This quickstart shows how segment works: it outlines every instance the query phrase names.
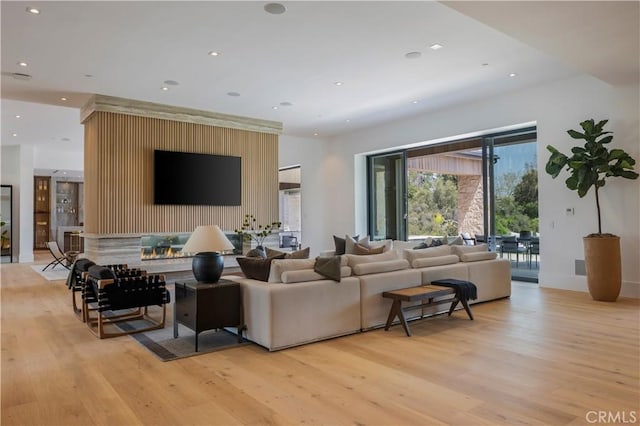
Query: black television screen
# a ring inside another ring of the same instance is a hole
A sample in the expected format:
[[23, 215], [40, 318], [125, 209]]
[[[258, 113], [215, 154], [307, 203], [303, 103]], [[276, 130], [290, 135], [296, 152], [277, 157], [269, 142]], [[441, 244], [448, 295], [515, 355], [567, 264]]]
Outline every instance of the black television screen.
[[158, 150], [154, 150], [154, 204], [168, 205], [213, 205], [222, 206], [241, 205], [241, 157], [226, 156]]

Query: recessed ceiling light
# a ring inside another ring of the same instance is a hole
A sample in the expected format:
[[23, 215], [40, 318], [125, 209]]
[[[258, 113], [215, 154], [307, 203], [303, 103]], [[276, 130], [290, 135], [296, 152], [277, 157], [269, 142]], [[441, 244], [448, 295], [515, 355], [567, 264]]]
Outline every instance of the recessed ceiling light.
[[219, 52], [215, 51], [210, 51], [209, 50], [208, 55], [213, 56], [219, 56], [220, 54]]
[[339, 86], [343, 85], [343, 82], [337, 81], [333, 83], [335, 84], [333, 85]]
[[286, 106], [288, 107], [294, 105], [290, 102], [286, 101], [282, 102], [279, 104], [282, 106]]
[[160, 89], [163, 91], [168, 91], [169, 89], [168, 87], [164, 86]]
[[69, 100], [65, 97], [61, 97], [60, 100], [62, 101], [66, 101]]
[[22, 117], [19, 115], [15, 115], [16, 120], [17, 119], [20, 119]]
[[26, 67], [29, 65], [25, 62], [18, 62], [18, 65], [22, 67]]
[[348, 123], [352, 121], [350, 119], [346, 119], [346, 120], [344, 121]]
[[176, 86], [180, 84], [176, 81], [172, 80], [165, 80], [164, 83], [168, 85]]
[[63, 141], [70, 141], [70, 139], [66, 137], [60, 139]]
[[16, 133], [12, 133], [13, 138], [14, 137], [17, 137], [19, 135]]
[[91, 78], [94, 76], [91, 74], [85, 74], [83, 75], [87, 78]]
[[509, 77], [515, 77], [518, 75], [515, 73], [511, 73], [510, 72]]
[[317, 132], [312, 135], [317, 136], [319, 135], [319, 134]]
[[489, 63], [483, 63], [481, 64], [484, 68], [485, 67], [489, 66]]
[[240, 93], [236, 92], [228, 92], [227, 95], [233, 97], [239, 97], [240, 95]]
[[445, 46], [435, 43], [430, 46], [430, 49], [434, 50], [438, 50], [444, 47]]
[[40, 14], [40, 10], [34, 7], [27, 7], [26, 10], [29, 13], [37, 15]]
[[273, 110], [277, 110], [278, 108], [278, 106], [273, 106], [272, 108]]
[[283, 5], [279, 3], [269, 3], [264, 6], [264, 9], [267, 13], [276, 15], [285, 13], [287, 8]]
[[405, 58], [409, 59], [413, 59], [420, 58], [422, 54], [423, 53], [416, 51], [412, 51], [414, 52], [409, 52], [405, 54]]
[[412, 103], [415, 104], [419, 103], [419, 101], [417, 100], [413, 100]]

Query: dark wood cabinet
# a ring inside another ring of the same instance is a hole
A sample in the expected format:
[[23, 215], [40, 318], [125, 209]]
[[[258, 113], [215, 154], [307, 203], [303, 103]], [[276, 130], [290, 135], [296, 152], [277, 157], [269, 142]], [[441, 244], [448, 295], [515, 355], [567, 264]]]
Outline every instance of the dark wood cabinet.
[[198, 334], [203, 331], [233, 327], [238, 327], [238, 341], [242, 343], [242, 333], [244, 325], [241, 289], [239, 283], [222, 279], [217, 283], [199, 283], [194, 281], [180, 282], [175, 282], [174, 331], [174, 337], [178, 337], [178, 323], [182, 324], [195, 332], [195, 350], [198, 351]]

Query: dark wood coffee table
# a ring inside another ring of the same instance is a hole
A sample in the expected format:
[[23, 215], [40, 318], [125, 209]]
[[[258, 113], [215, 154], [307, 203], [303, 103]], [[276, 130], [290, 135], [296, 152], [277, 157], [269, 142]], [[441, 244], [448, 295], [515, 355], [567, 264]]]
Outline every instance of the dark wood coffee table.
[[[397, 315], [408, 337], [412, 335], [403, 312], [420, 308], [421, 309], [426, 306], [447, 303], [451, 303], [448, 315], [450, 316], [457, 305], [458, 301], [462, 304], [470, 319], [473, 320], [473, 316], [467, 301], [458, 299], [455, 295], [456, 291], [452, 288], [434, 285], [425, 285], [423, 286], [413, 287], [383, 292], [382, 297], [393, 299], [393, 301], [385, 327], [387, 332]], [[402, 307], [402, 302], [411, 302], [414, 301], [421, 301], [421, 304], [406, 307]], [[454, 295], [453, 297], [440, 300], [433, 300], [448, 295]]]

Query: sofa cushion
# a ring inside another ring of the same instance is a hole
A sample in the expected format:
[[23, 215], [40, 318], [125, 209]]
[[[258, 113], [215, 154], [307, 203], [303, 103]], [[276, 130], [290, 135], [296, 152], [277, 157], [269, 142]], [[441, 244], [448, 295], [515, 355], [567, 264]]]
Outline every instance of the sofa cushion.
[[486, 251], [484, 252], [476, 252], [466, 253], [459, 256], [460, 260], [463, 262], [471, 262], [485, 260], [492, 260], [497, 258], [497, 252], [490, 252]]
[[271, 257], [278, 256], [284, 253], [286, 259], [309, 259], [310, 247], [305, 248], [300, 250], [289, 252], [284, 252], [277, 250], [272, 249], [268, 247], [265, 247], [266, 257]]
[[395, 260], [398, 258], [394, 250], [386, 252], [380, 254], [360, 255], [349, 254], [345, 256], [348, 262], [348, 266], [352, 267], [352, 268], [356, 265], [364, 263], [369, 263], [383, 261], [391, 260]]
[[459, 256], [469, 253], [476, 252], [488, 252], [488, 244], [478, 244], [476, 245], [462, 245], [452, 246], [453, 253]]
[[346, 238], [349, 238], [356, 242], [358, 241], [359, 235], [357, 235], [353, 237], [345, 236], [347, 237], [345, 238], [338, 237], [334, 235], [333, 237], [335, 246], [335, 255], [341, 255], [345, 254], [346, 248]]
[[341, 256], [336, 256], [334, 257], [329, 257], [325, 258], [319, 257], [316, 258], [313, 270], [324, 277], [340, 282], [341, 278]]
[[[271, 263], [270, 272], [267, 280], [272, 283], [278, 283], [282, 282], [282, 274], [287, 271], [300, 270], [313, 270], [315, 263], [315, 259], [287, 259], [282, 257]], [[284, 252], [283, 254], [279, 256], [284, 256]]]
[[[294, 270], [286, 271], [282, 273], [282, 284], [288, 284], [304, 282], [317, 281], [325, 281], [328, 279], [330, 279], [315, 271], [310, 269], [306, 269], [304, 270]], [[352, 269], [348, 266], [340, 267], [340, 277], [343, 278], [351, 276]], [[339, 280], [332, 280], [335, 281], [341, 281]]]
[[365, 275], [389, 272], [407, 269], [409, 268], [409, 262], [405, 259], [395, 259], [391, 260], [363, 263], [355, 265], [352, 268], [354, 275]]
[[274, 257], [262, 259], [264, 258], [239, 257], [236, 259], [243, 273], [246, 277], [262, 281], [268, 282], [272, 260], [283, 259], [283, 255]]
[[459, 263], [460, 259], [457, 255], [451, 254], [447, 255], [431, 257], [417, 258], [412, 261], [411, 266], [414, 268], [420, 268], [436, 266], [452, 264]]
[[415, 259], [425, 258], [432, 257], [444, 256], [453, 254], [451, 246], [444, 245], [422, 249], [408, 249], [404, 250], [404, 257], [412, 264]]

